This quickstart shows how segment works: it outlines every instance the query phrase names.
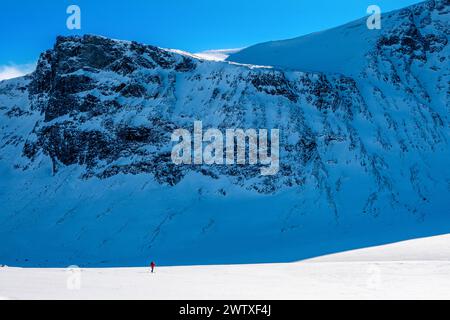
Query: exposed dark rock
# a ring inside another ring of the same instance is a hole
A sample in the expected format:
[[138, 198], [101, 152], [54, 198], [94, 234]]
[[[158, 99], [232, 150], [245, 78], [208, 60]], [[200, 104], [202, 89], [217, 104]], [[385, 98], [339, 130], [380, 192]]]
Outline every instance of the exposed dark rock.
[[141, 85], [137, 83], [134, 83], [127, 85], [119, 92], [125, 97], [141, 97], [145, 96], [146, 92], [146, 89]]
[[192, 59], [184, 57], [183, 56], [183, 61], [178, 64], [175, 66], [175, 70], [179, 72], [189, 72], [195, 70], [196, 66]]
[[268, 93], [266, 94], [283, 96], [293, 102], [297, 102], [298, 97], [293, 91], [290, 86], [289, 81], [285, 78], [283, 73], [277, 72], [266, 73], [260, 74], [252, 78], [252, 83], [258, 91]]

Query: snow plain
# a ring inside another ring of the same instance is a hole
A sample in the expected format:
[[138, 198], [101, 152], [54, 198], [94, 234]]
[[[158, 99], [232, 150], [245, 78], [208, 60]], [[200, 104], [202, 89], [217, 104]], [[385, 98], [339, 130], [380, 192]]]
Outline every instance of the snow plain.
[[450, 234], [428, 238], [411, 240], [382, 246], [349, 251], [294, 263], [278, 264], [159, 267], [153, 275], [147, 268], [115, 268], [71, 270], [65, 269], [29, 269], [0, 267], [0, 299], [194, 299], [206, 300], [211, 299], [450, 299]]

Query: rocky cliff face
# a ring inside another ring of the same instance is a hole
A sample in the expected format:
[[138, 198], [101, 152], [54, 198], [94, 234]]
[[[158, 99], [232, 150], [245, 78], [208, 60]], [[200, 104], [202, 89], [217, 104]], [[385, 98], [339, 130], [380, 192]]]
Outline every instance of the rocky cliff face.
[[[0, 250], [0, 257], [10, 264], [68, 264], [123, 265], [140, 264], [150, 255], [155, 255], [168, 264], [289, 260], [349, 247], [386, 241], [379, 233], [387, 225], [412, 225], [419, 231], [406, 234], [397, 233], [398, 239], [412, 234], [437, 233], [435, 221], [447, 221], [438, 228], [449, 227], [450, 192], [449, 147], [449, 6], [447, 1], [428, 2], [392, 13], [386, 18], [389, 23], [364, 52], [361, 65], [345, 74], [238, 65], [233, 63], [205, 61], [156, 47], [95, 36], [59, 37], [54, 47], [41, 55], [35, 72], [28, 77], [0, 82], [0, 160], [4, 177], [0, 197], [5, 206], [0, 215], [0, 233], [9, 240], [10, 247]], [[192, 128], [195, 120], [202, 120], [205, 128], [280, 128], [280, 170], [276, 176], [262, 177], [257, 166], [174, 165], [169, 157], [173, 144], [169, 138], [175, 128]], [[329, 240], [355, 238], [339, 248]], [[222, 253], [199, 254], [214, 247]], [[430, 221], [431, 225], [422, 230], [416, 226]], [[233, 235], [234, 241], [225, 241], [227, 235]], [[318, 240], [323, 249], [313, 246]], [[30, 230], [33, 237], [23, 235]]]

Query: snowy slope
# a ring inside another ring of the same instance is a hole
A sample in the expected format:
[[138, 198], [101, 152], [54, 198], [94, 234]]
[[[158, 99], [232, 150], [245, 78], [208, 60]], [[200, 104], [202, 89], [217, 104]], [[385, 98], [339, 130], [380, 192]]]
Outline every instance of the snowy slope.
[[219, 49], [217, 50], [209, 50], [197, 53], [194, 55], [202, 59], [216, 61], [224, 61], [231, 55], [243, 49]]
[[266, 65], [304, 71], [314, 71], [331, 72], [347, 74], [354, 70], [361, 70], [365, 60], [364, 54], [373, 48], [381, 32], [377, 30], [373, 31], [368, 30], [365, 19], [359, 20], [330, 30], [314, 33], [304, 36], [288, 40], [274, 41], [254, 45], [230, 55], [226, 60], [240, 63]]
[[[341, 253], [306, 261], [287, 264], [193, 266], [185, 267], [156, 267], [156, 274], [151, 274], [147, 268], [103, 269], [86, 269], [70, 271], [63, 269], [34, 269], [0, 268], [0, 299], [293, 299], [450, 299], [450, 237], [448, 236], [420, 239], [389, 245]], [[67, 283], [76, 289], [74, 278], [80, 276], [79, 290], [67, 290]]]
[[[439, 30], [448, 35], [448, 23], [449, 19], [448, 0], [432, 0], [400, 10], [382, 14], [382, 30], [369, 30], [366, 25], [367, 17], [349, 23], [332, 29], [314, 33], [308, 35], [286, 40], [266, 42], [254, 45], [230, 55], [226, 60], [242, 63], [274, 66], [297, 70], [323, 72], [340, 73], [348, 75], [354, 75], [358, 74], [367, 67], [367, 56], [375, 51], [381, 40], [386, 39], [393, 40], [392, 36], [397, 36], [400, 40], [403, 32], [405, 33], [418, 30], [422, 38], [438, 36], [437, 31]], [[411, 43], [404, 41], [401, 45], [406, 49]]]
[[[373, 49], [359, 54], [362, 69], [347, 75], [324, 72], [308, 72], [250, 66], [199, 59], [189, 54], [126, 41], [113, 40], [97, 36], [59, 37], [54, 47], [42, 54], [35, 72], [27, 77], [0, 82], [0, 237], [0, 264], [31, 267], [100, 266], [143, 266], [154, 258], [161, 265], [285, 262], [351, 249], [450, 232], [449, 104], [448, 29], [448, 5], [428, 3], [394, 13], [377, 40], [363, 41]], [[170, 160], [170, 135], [175, 128], [192, 128], [194, 120], [203, 120], [204, 127], [233, 128], [279, 128], [281, 133], [280, 171], [276, 176], [262, 177], [256, 166], [175, 166]]]

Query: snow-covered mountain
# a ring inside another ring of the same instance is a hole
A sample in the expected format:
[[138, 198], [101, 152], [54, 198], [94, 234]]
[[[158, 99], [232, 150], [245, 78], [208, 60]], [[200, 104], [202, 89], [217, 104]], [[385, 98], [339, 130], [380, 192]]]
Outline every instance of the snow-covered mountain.
[[[35, 72], [29, 76], [0, 82], [0, 239], [0, 263], [23, 266], [140, 266], [153, 259], [162, 264], [240, 263], [289, 261], [342, 250], [450, 231], [449, 106], [449, 1], [428, 1], [384, 16], [382, 31], [367, 31], [365, 19], [333, 30], [277, 44], [279, 51], [265, 44], [244, 50], [228, 58], [245, 64], [202, 60], [188, 54], [132, 42], [113, 40], [97, 36], [59, 37], [54, 47], [41, 55]], [[195, 120], [202, 120], [205, 128], [279, 128], [281, 133], [280, 170], [276, 176], [261, 176], [258, 166], [173, 165], [170, 155], [173, 144], [170, 140], [174, 128], [192, 128]]]
[[[426, 2], [397, 11], [382, 13], [381, 18], [382, 26], [380, 30], [375, 29], [369, 30], [366, 23], [367, 17], [349, 23], [339, 27], [291, 39], [257, 44], [231, 54], [228, 60], [242, 63], [274, 66], [297, 70], [341, 73], [350, 76], [358, 76], [377, 55], [384, 60], [395, 54], [402, 60], [416, 59], [422, 61], [429, 57], [425, 56], [426, 51], [436, 51], [447, 45], [448, 23], [449, 19], [448, 6], [448, 0], [425, 1]], [[444, 63], [438, 60], [433, 63]]]

